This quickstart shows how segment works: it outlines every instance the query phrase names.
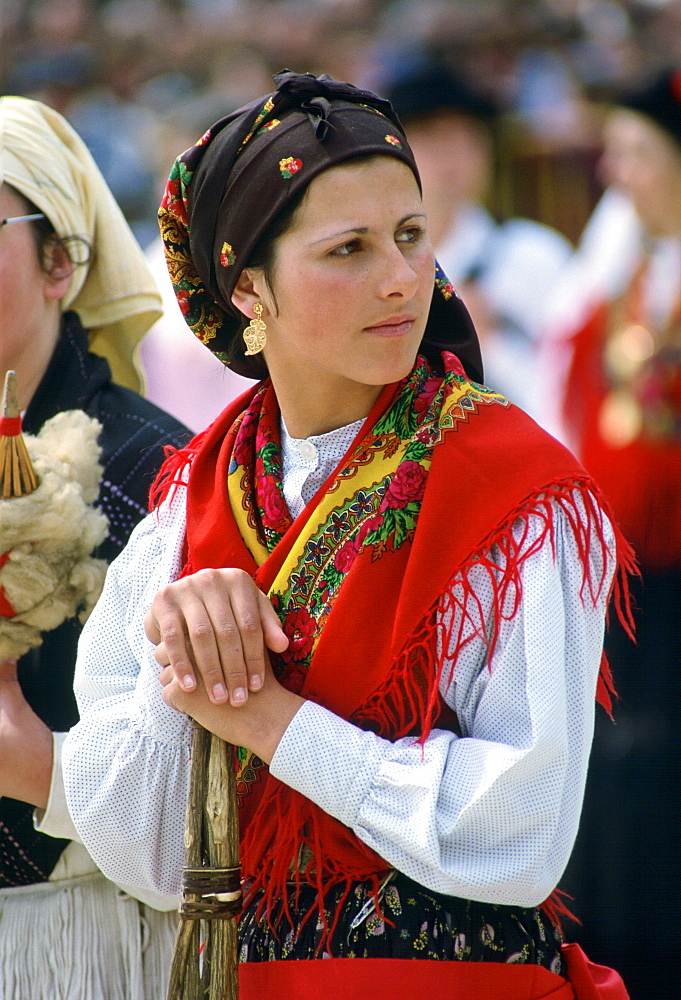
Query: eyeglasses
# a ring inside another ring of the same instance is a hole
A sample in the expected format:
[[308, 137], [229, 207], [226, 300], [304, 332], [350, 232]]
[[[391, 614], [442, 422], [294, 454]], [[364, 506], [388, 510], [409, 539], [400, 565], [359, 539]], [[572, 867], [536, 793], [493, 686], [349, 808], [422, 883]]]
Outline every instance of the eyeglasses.
[[33, 221], [45, 218], [44, 213], [38, 213], [36, 214], [32, 214], [15, 217], [7, 218], [0, 220], [0, 228], [12, 223], [20, 221]]

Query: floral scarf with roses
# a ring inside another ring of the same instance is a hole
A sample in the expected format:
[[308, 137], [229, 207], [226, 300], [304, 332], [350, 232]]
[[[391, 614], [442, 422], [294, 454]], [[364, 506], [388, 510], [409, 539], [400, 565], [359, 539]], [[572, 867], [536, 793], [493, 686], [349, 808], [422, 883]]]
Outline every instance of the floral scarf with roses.
[[[513, 527], [533, 515], [542, 518], [545, 541], [553, 543], [555, 503], [568, 514], [585, 568], [582, 599], [594, 599], [604, 580], [590, 578], [589, 558], [594, 532], [603, 551], [603, 573], [608, 562], [602, 528], [604, 503], [593, 481], [565, 448], [501, 395], [469, 380], [456, 356], [443, 351], [443, 372], [436, 372], [421, 356], [405, 380], [385, 387], [342, 461], [294, 521], [283, 497], [278, 404], [269, 380], [240, 397], [187, 449], [172, 457], [162, 471], [154, 502], [180, 481], [179, 470], [189, 461], [185, 574], [207, 567], [234, 566], [248, 571], [275, 607], [290, 642], [284, 654], [269, 654], [280, 683], [360, 726], [393, 740], [411, 734], [424, 741], [434, 724], [444, 727], [454, 722], [439, 694], [443, 649], [455, 650], [482, 633], [492, 653], [501, 619], [513, 616], [522, 596], [520, 568], [528, 554]], [[317, 888], [321, 919], [325, 889], [334, 884], [373, 879], [376, 887], [389, 866], [348, 828], [274, 777], [255, 755], [240, 748], [237, 754], [243, 872], [252, 893], [264, 888], [263, 904], [271, 913], [283, 898], [289, 879], [305, 879]], [[494, 596], [492, 621], [484, 620], [468, 579], [473, 564], [487, 569]], [[618, 607], [625, 592], [631, 554], [619, 538]], [[604, 661], [597, 696], [606, 707], [610, 706], [611, 679]]]

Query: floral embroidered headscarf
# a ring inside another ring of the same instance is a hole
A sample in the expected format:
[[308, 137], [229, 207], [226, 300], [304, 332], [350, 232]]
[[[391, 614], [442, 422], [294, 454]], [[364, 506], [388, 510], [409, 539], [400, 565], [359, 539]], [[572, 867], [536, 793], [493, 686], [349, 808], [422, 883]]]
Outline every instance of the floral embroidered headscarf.
[[[175, 161], [158, 214], [169, 273], [186, 322], [198, 338], [223, 362], [245, 377], [260, 378], [268, 375], [263, 356], [245, 357], [235, 342], [245, 320], [231, 300], [232, 292], [257, 243], [281, 210], [323, 170], [358, 157], [380, 154], [392, 156], [409, 166], [420, 186], [419, 172], [401, 125], [390, 103], [374, 94], [329, 78], [283, 71], [275, 76], [277, 91], [230, 114], [213, 125], [198, 142]], [[436, 361], [444, 348], [457, 354], [472, 379], [482, 381], [482, 365], [477, 337], [466, 309], [442, 271], [437, 268], [430, 314], [420, 352]]]

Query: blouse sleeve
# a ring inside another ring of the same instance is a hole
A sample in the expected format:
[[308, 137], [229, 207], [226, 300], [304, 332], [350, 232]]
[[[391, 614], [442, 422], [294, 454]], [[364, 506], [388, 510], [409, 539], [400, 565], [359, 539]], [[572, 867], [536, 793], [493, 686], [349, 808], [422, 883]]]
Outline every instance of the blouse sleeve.
[[[432, 890], [481, 901], [522, 906], [537, 906], [554, 890], [565, 868], [576, 836], [593, 733], [595, 694], [603, 643], [605, 608], [614, 566], [614, 542], [610, 524], [605, 521], [607, 566], [595, 533], [591, 547], [591, 578], [605, 581], [595, 601], [582, 589], [584, 570], [573, 531], [561, 510], [555, 507], [555, 553], [548, 539], [523, 561], [522, 601], [516, 617], [502, 622], [491, 661], [481, 640], [469, 642], [455, 663], [447, 661], [440, 692], [458, 716], [462, 737], [435, 728], [422, 746], [410, 738], [392, 742], [358, 728], [316, 704], [306, 701], [285, 733], [271, 763], [272, 773], [348, 826], [390, 864]], [[486, 572], [480, 570], [472, 582], [489, 616], [493, 596]], [[541, 529], [538, 517], [523, 541], [531, 552]]]
[[165, 705], [160, 696], [159, 669], [143, 629], [144, 616], [159, 588], [179, 574], [184, 536], [183, 491], [179, 491], [170, 511], [149, 516], [138, 525], [120, 556], [110, 565], [101, 597], [84, 628], [79, 645], [74, 684], [81, 720], [69, 733], [62, 749], [62, 769], [68, 807], [81, 839], [104, 874], [143, 901], [162, 909], [177, 901], [180, 872], [185, 860], [183, 834], [189, 782], [191, 719]]
[[[593, 729], [595, 688], [602, 647], [606, 598], [614, 565], [610, 556], [598, 600], [581, 599], [583, 569], [573, 531], [559, 508], [555, 509], [555, 543], [532, 547], [541, 527], [534, 524], [523, 540], [532, 552], [522, 566], [523, 603], [514, 619], [502, 622], [491, 663], [482, 642], [470, 642], [443, 678], [441, 692], [457, 714], [463, 736], [435, 729], [422, 747], [411, 738], [392, 742], [360, 729], [310, 701], [303, 705], [284, 735], [270, 766], [272, 773], [344, 823], [391, 864], [431, 889], [467, 898], [517, 905], [536, 905], [549, 895], [564, 870], [576, 832]], [[144, 520], [108, 572], [104, 592], [81, 637], [75, 684], [82, 720], [68, 735], [63, 750], [64, 781], [69, 809], [83, 842], [105, 875], [146, 901], [177, 896], [184, 859], [183, 833], [189, 781], [191, 721], [162, 702], [157, 667], [143, 631], [143, 618], [159, 588], [179, 572], [185, 517], [178, 500], [166, 521]], [[477, 596], [488, 611], [493, 604], [488, 578], [483, 572], [474, 580]], [[601, 577], [600, 544], [593, 544], [591, 578]], [[606, 534], [610, 553], [615, 550], [611, 534]]]

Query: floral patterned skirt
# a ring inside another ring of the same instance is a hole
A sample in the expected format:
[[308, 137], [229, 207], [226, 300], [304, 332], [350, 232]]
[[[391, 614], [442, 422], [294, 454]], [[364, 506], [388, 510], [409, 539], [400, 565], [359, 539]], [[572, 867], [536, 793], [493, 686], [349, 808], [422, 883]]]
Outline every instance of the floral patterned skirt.
[[242, 913], [239, 926], [240, 962], [253, 962], [330, 957], [343, 958], [382, 958], [448, 960], [479, 962], [538, 964], [557, 974], [562, 974], [560, 934], [540, 910], [478, 902], [439, 894], [419, 885], [401, 873], [394, 871], [382, 882], [379, 895], [381, 915], [377, 913], [370, 885], [364, 882], [355, 884], [344, 902], [345, 887], [336, 887], [327, 893], [325, 907], [327, 926], [332, 926], [339, 902], [342, 908], [328, 946], [321, 947], [326, 928], [315, 912], [316, 891], [307, 884], [301, 886], [296, 899], [296, 885], [290, 884], [289, 909], [298, 933], [292, 930], [286, 916], [275, 913], [270, 924], [265, 916], [255, 916], [261, 895], [256, 895]]

